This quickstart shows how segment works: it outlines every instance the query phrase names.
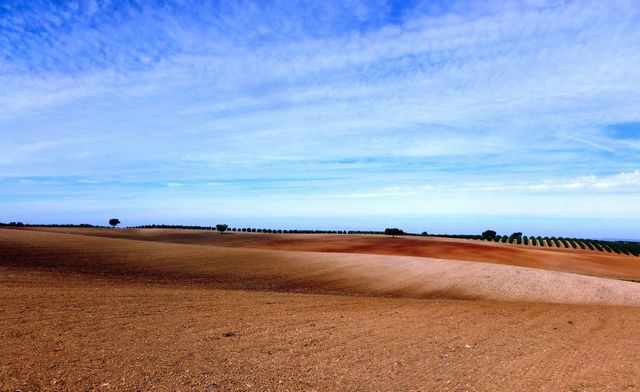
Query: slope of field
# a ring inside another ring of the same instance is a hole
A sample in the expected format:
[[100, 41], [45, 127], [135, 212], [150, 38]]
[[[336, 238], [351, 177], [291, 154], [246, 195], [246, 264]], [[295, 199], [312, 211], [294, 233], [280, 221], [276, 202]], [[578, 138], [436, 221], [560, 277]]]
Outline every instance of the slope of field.
[[640, 389], [640, 352], [635, 349], [640, 331], [640, 312], [631, 308], [540, 304], [492, 303], [477, 301], [436, 301], [207, 289], [174, 284], [153, 285], [49, 274], [8, 273], [0, 272], [0, 391], [115, 391], [191, 391], [299, 391], [517, 391], [536, 390], [559, 391], [623, 391]]
[[189, 245], [95, 237], [69, 234], [0, 229], [0, 265], [8, 270], [36, 270], [121, 278], [135, 281], [139, 280], [204, 284], [210, 287], [321, 293], [330, 293], [417, 298], [477, 299], [497, 301], [519, 301], [586, 304], [640, 305], [640, 284], [543, 270], [493, 264], [415, 257], [263, 250]]
[[[92, 390], [205, 390], [209, 391], [282, 390], [365, 391], [374, 390], [503, 391], [536, 390], [563, 391], [640, 390], [640, 352], [634, 348], [640, 335], [639, 308], [608, 305], [640, 305], [640, 284], [558, 272], [496, 264], [402, 256], [265, 250], [138, 240], [0, 228], [0, 391]], [[128, 231], [113, 230], [110, 235], [129, 235]], [[224, 236], [224, 241], [242, 241], [240, 237]], [[475, 299], [469, 300], [436, 300], [432, 298]]]
[[230, 247], [315, 252], [327, 252], [429, 257], [440, 259], [476, 261], [582, 274], [586, 275], [618, 279], [640, 279], [640, 259], [631, 256], [612, 254], [588, 250], [560, 248], [537, 248], [526, 246], [469, 240], [432, 237], [403, 237], [391, 238], [387, 236], [365, 235], [283, 234], [232, 233], [220, 234], [216, 232], [201, 230], [142, 229], [55, 228], [30, 228], [27, 230], [78, 234], [94, 236], [197, 245], [212, 245]]

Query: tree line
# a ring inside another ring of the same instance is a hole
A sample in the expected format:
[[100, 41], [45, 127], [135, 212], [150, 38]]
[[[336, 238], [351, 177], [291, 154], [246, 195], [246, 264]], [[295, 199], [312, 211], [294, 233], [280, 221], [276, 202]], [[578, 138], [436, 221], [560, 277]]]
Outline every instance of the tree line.
[[[520, 232], [515, 232], [510, 235], [501, 235], [493, 230], [486, 230], [479, 235], [449, 234], [430, 234], [425, 231], [419, 234], [406, 232], [398, 228], [387, 228], [383, 231], [347, 230], [322, 230], [300, 229], [279, 229], [244, 227], [229, 227], [225, 224], [218, 224], [213, 226], [152, 224], [148, 225], [131, 226], [130, 228], [209, 230], [222, 232], [264, 233], [287, 234], [366, 234], [398, 236], [426, 236], [490, 241], [500, 243], [553, 248], [579, 249], [629, 255], [640, 256], [640, 242], [626, 241], [608, 241], [588, 239], [547, 236], [527, 236]], [[14, 222], [4, 223], [0, 222], [0, 226], [21, 227], [58, 227], [103, 228], [108, 227], [83, 223], [79, 224], [29, 224], [21, 222]], [[108, 224], [115, 228], [121, 222], [116, 218], [111, 218]]]
[[0, 222], [0, 227], [58, 227], [69, 228], [73, 227], [90, 228], [90, 227], [97, 228], [104, 228], [108, 226], [95, 225], [83, 223], [79, 224], [31, 224], [20, 222], [10, 222], [6, 223]]
[[624, 241], [608, 241], [589, 239], [573, 238], [549, 236], [523, 236], [521, 232], [514, 233], [509, 236], [503, 235], [498, 235], [494, 230], [488, 230], [482, 233], [481, 240], [503, 243], [519, 244], [537, 247], [562, 248], [571, 249], [579, 249], [629, 255], [640, 256], [640, 242]]

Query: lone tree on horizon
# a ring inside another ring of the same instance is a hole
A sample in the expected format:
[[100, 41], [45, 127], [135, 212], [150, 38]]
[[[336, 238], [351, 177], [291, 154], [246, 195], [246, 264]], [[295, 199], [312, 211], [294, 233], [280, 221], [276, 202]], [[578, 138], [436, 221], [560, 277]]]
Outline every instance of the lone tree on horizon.
[[217, 224], [216, 227], [216, 231], [217, 229], [220, 233], [224, 233], [227, 230], [228, 226], [227, 224]]
[[492, 230], [487, 230], [482, 233], [482, 239], [485, 240], [493, 240], [496, 236], [497, 235], [496, 231]]
[[386, 228], [384, 234], [389, 235], [391, 235], [394, 239], [396, 235], [400, 235], [404, 234], [403, 230], [396, 228]]
[[118, 218], [113, 218], [109, 220], [109, 225], [110, 225], [115, 228], [117, 225], [121, 223]]

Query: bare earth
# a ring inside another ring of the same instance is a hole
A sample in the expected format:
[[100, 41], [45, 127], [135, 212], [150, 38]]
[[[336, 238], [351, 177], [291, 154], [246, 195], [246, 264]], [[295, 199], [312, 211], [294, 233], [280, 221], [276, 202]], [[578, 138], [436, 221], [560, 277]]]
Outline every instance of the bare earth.
[[[636, 349], [640, 328], [640, 284], [603, 277], [640, 278], [638, 258], [567, 249], [547, 251], [525, 247], [454, 240], [365, 236], [314, 236], [239, 234], [160, 230], [33, 229], [29, 230], [0, 229], [0, 390], [549, 390], [640, 390], [640, 353]], [[517, 256], [510, 264], [505, 255]]]
[[35, 230], [112, 238], [130, 239], [168, 243], [295, 251], [415, 256], [455, 260], [476, 261], [568, 272], [604, 277], [617, 278], [640, 279], [640, 258], [580, 249], [545, 248], [489, 242], [433, 237], [392, 237], [371, 235], [273, 234], [227, 233], [223, 235], [215, 235], [210, 231], [197, 230], [133, 229], [121, 230], [69, 228], [44, 228]]

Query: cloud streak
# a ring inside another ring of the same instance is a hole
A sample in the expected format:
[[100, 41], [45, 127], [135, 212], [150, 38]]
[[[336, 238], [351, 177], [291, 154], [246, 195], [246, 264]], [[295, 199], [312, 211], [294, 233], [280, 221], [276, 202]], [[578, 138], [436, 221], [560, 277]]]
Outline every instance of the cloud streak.
[[[206, 2], [195, 9], [174, 1], [142, 6], [132, 2], [83, 1], [57, 5], [40, 1], [0, 6], [0, 135], [3, 139], [0, 178], [60, 177], [70, 195], [80, 190], [65, 178], [116, 179], [120, 193], [139, 197], [139, 189], [125, 184], [149, 182], [174, 192], [166, 197], [242, 197], [246, 189], [210, 186], [206, 192], [193, 184], [308, 176], [325, 181], [291, 188], [276, 181], [259, 189], [269, 196], [312, 198], [322, 194], [326, 211], [343, 195], [369, 200], [421, 196], [388, 189], [420, 189], [425, 183], [437, 190], [461, 188], [513, 193], [530, 192], [536, 195], [591, 190], [603, 193], [637, 192], [635, 179], [640, 153], [640, 89], [639, 9], [634, 1], [602, 2], [416, 2], [409, 5], [391, 2], [323, 2], [302, 5], [296, 2]], [[618, 203], [620, 210], [631, 207], [633, 194]], [[514, 213], [527, 211], [513, 203]]]

